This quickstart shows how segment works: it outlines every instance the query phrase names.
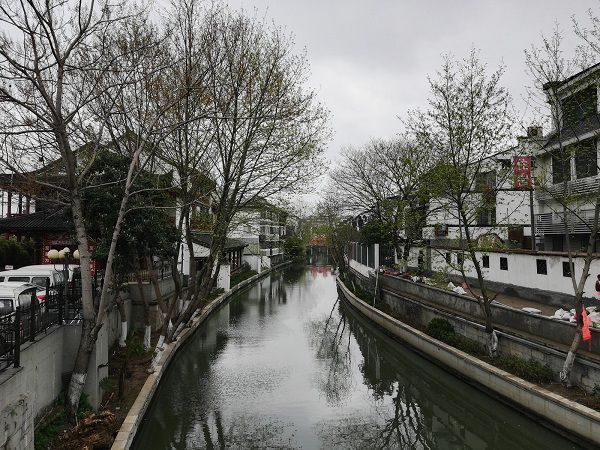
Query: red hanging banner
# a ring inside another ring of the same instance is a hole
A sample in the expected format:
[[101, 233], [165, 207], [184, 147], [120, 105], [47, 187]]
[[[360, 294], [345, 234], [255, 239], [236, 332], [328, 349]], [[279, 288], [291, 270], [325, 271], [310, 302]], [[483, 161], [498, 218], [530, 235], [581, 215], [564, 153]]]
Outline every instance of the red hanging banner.
[[514, 189], [528, 189], [532, 187], [531, 178], [531, 158], [527, 156], [518, 156], [514, 158]]

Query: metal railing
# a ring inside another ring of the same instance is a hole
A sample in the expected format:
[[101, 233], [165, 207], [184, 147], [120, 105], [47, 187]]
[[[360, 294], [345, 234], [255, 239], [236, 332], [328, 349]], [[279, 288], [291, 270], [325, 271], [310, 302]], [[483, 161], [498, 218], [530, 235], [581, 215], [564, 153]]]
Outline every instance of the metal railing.
[[[551, 212], [549, 213], [537, 214], [535, 217], [535, 232], [542, 234], [563, 234], [565, 231], [565, 215], [559, 212]], [[590, 233], [592, 228], [594, 217], [594, 210], [579, 210], [577, 214], [570, 212], [566, 214], [566, 228], [569, 233]]]
[[[165, 266], [165, 267], [156, 268], [155, 271], [158, 280], [164, 280], [162, 279], [172, 278], [172, 272], [170, 267]], [[139, 273], [141, 281], [148, 284], [151, 280], [150, 273], [148, 269], [140, 269]], [[137, 276], [135, 272], [133, 272], [128, 275], [128, 282], [137, 282]]]
[[57, 324], [77, 324], [81, 319], [82, 302], [81, 295], [81, 280], [77, 279], [70, 282], [66, 292], [63, 285], [52, 287], [47, 285], [44, 298], [38, 298], [37, 293], [33, 291], [31, 302], [27, 307], [17, 306], [13, 312], [0, 316], [0, 371], [4, 370], [11, 366], [20, 367], [20, 356], [21, 344], [35, 341], [37, 335], [44, 333], [51, 326]]

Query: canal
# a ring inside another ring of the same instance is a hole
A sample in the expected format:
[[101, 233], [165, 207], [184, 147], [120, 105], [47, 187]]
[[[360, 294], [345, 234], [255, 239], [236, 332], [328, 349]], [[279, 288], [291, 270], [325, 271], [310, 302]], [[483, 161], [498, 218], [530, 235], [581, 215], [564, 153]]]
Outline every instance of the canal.
[[327, 266], [274, 272], [253, 287], [239, 294], [204, 323], [180, 350], [166, 372], [139, 429], [132, 448], [140, 450], [169, 449], [547, 449], [581, 448], [574, 443], [458, 379], [383, 334], [350, 311], [338, 298], [334, 277]]

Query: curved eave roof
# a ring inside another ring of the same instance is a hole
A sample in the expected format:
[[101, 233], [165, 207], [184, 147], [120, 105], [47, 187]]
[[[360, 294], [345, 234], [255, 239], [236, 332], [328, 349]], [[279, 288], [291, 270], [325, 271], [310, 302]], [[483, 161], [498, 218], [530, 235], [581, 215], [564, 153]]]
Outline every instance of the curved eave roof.
[[58, 231], [62, 232], [67, 231], [67, 226], [65, 225], [64, 218], [57, 214], [50, 214], [46, 212], [36, 212], [36, 213], [20, 215], [7, 218], [0, 219], [0, 232], [5, 233], [30, 232], [53, 232]]

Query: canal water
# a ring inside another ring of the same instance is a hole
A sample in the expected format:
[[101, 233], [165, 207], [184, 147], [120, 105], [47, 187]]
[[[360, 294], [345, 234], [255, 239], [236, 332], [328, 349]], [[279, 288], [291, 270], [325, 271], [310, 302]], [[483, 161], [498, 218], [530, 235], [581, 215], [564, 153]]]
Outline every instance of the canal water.
[[272, 274], [253, 287], [239, 294], [204, 323], [178, 353], [165, 374], [134, 441], [133, 448], [138, 450], [167, 449], [530, 449], [563, 449], [580, 448], [573, 442], [445, 372], [368, 324], [339, 301], [335, 281], [329, 267], [312, 267], [288, 270]]

